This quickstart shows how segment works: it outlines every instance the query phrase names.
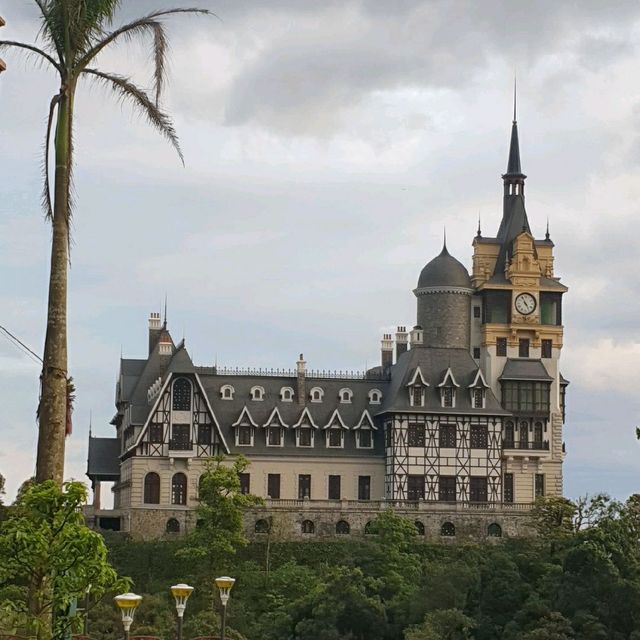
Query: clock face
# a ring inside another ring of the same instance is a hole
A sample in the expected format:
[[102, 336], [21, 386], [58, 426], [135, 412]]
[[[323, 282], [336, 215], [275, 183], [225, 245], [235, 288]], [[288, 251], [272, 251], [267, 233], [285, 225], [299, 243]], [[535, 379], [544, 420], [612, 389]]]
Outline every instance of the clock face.
[[516, 297], [515, 302], [515, 307], [518, 312], [523, 315], [528, 315], [534, 312], [537, 305], [536, 300], [534, 296], [528, 293], [521, 293]]

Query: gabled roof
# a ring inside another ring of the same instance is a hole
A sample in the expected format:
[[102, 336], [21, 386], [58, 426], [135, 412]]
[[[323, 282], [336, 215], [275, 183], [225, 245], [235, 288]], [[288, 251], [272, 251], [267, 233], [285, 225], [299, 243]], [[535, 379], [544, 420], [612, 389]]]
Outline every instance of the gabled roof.
[[441, 387], [448, 386], [447, 382], [449, 379], [450, 384], [453, 384], [453, 386], [458, 387], [460, 386], [456, 381], [452, 371], [450, 367], [448, 367], [445, 373], [443, 380], [436, 387]]
[[363, 412], [361, 417], [358, 423], [353, 428], [353, 430], [357, 430], [362, 428], [365, 421], [371, 429], [378, 430], [368, 410], [365, 409]]
[[345, 429], [349, 428], [344, 422], [342, 418], [338, 409], [335, 409], [332, 414], [329, 420], [323, 428], [324, 429], [331, 428], [329, 427], [335, 426], [336, 421], [340, 426]]
[[481, 386], [489, 389], [489, 385], [487, 384], [483, 374], [480, 368], [478, 368], [476, 375], [472, 382], [467, 386], [470, 388], [479, 387]]
[[296, 423], [292, 425], [294, 429], [306, 424], [308, 424], [314, 428], [318, 429], [319, 427], [314, 421], [312, 416], [307, 407], [305, 407]]
[[244, 421], [248, 421], [251, 426], [258, 427], [258, 425], [252, 417], [251, 414], [246, 406], [244, 406], [238, 418], [232, 425], [233, 427], [240, 426]]
[[429, 383], [425, 380], [419, 365], [416, 367], [411, 378], [407, 383], [406, 386], [411, 386], [416, 384], [419, 379], [421, 385], [429, 387]]
[[276, 418], [280, 424], [278, 425], [286, 428], [290, 426], [282, 419], [278, 407], [275, 407], [265, 422], [263, 426], [265, 427], [270, 426], [275, 426], [272, 424]]

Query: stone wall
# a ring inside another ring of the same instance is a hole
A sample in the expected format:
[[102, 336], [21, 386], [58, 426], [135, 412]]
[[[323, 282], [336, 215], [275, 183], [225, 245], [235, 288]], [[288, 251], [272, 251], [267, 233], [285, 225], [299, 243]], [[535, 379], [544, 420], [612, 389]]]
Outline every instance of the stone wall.
[[438, 348], [470, 348], [470, 328], [471, 296], [466, 293], [433, 292], [431, 293], [418, 295], [417, 310], [417, 321], [424, 331], [424, 346]]

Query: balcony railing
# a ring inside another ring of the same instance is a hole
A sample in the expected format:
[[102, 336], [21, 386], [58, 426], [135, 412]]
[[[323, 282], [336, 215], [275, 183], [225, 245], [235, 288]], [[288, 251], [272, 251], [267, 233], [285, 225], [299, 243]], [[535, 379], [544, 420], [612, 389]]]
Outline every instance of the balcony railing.
[[389, 508], [414, 511], [498, 511], [502, 510], [509, 511], [526, 511], [532, 508], [534, 504], [526, 503], [484, 502], [474, 502], [466, 501], [448, 502], [436, 500], [421, 500], [417, 501], [407, 500], [344, 500], [306, 499], [267, 499], [262, 507], [257, 507], [258, 509], [269, 508], [293, 508], [329, 510], [342, 510], [346, 508], [364, 511], [383, 511]]
[[169, 450], [178, 451], [189, 451], [193, 449], [193, 441], [175, 440], [171, 439], [169, 443]]
[[533, 450], [543, 450], [548, 451], [550, 447], [549, 446], [549, 441], [534, 441], [530, 442], [512, 441], [508, 441], [504, 440], [503, 443], [503, 449], [510, 449]]

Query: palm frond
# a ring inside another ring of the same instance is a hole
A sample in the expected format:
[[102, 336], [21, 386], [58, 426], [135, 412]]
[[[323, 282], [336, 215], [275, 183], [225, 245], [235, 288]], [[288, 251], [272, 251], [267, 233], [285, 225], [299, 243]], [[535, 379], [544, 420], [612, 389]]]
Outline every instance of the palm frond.
[[45, 142], [44, 149], [43, 170], [44, 186], [43, 184], [42, 202], [46, 219], [53, 219], [53, 210], [51, 200], [49, 173], [49, 167], [50, 145], [51, 133], [55, 109], [60, 99], [60, 94], [56, 94], [51, 100], [47, 123]]
[[51, 0], [34, 0], [40, 11], [42, 19], [42, 23], [37, 37], [41, 37], [55, 49], [61, 66], [64, 64], [65, 57], [64, 52], [64, 35], [61, 21], [56, 18], [54, 11], [55, 7]]
[[115, 74], [106, 73], [93, 68], [87, 68], [81, 72], [93, 77], [112, 90], [119, 96], [122, 101], [128, 100], [146, 116], [151, 125], [159, 131], [174, 147], [183, 165], [184, 159], [176, 132], [169, 116], [158, 108], [147, 94], [133, 83], [129, 78]]
[[0, 51], [13, 48], [23, 50], [39, 56], [48, 62], [60, 73], [62, 73], [61, 67], [56, 60], [43, 50], [33, 45], [15, 41], [4, 41], [0, 41]]
[[209, 15], [220, 19], [216, 14], [208, 10], [195, 8], [179, 8], [177, 9], [159, 10], [126, 24], [110, 33], [92, 46], [78, 61], [77, 65], [80, 70], [84, 69], [104, 48], [124, 37], [127, 41], [131, 41], [138, 35], [148, 32], [152, 32], [154, 39], [154, 73], [156, 104], [158, 103], [164, 82], [165, 68], [165, 59], [167, 47], [167, 40], [163, 25], [158, 19], [175, 14], [190, 13], [198, 15]]

